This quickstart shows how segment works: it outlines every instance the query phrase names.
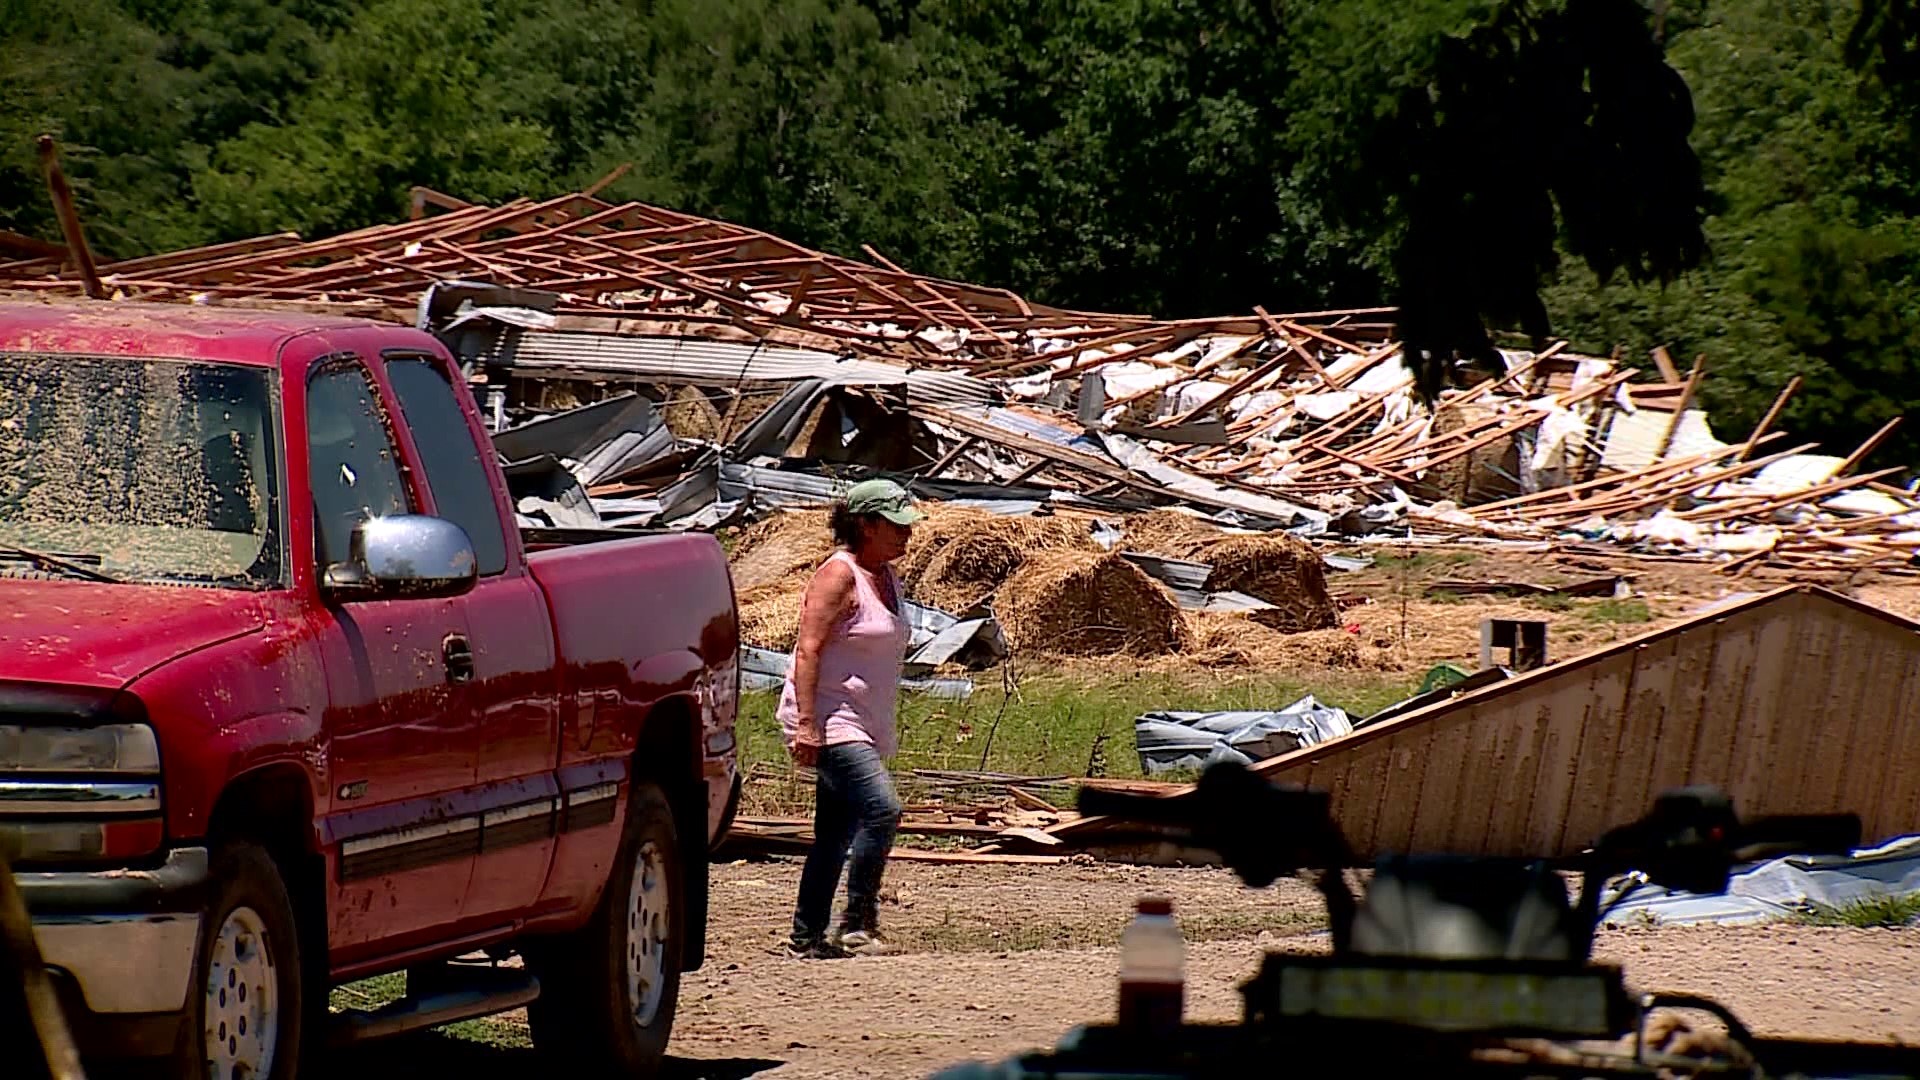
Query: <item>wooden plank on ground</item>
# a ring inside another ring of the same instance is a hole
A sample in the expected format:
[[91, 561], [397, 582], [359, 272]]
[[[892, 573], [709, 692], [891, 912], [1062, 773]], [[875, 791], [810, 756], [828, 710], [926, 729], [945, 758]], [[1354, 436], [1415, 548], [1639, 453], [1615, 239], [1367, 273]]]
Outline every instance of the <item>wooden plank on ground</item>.
[[915, 849], [896, 848], [889, 855], [890, 860], [946, 865], [988, 864], [1011, 865], [1060, 865], [1067, 862], [1068, 857], [1063, 855], [1023, 855], [998, 853], [950, 852], [940, 852]]

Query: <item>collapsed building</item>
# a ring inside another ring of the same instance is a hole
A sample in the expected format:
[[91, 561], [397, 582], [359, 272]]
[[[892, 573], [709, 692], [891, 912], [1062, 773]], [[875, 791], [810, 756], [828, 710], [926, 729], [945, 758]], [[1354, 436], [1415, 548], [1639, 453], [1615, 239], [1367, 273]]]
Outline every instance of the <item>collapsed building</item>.
[[[984, 663], [1005, 652], [997, 628], [981, 629], [998, 590], [1076, 597], [1102, 611], [1141, 607], [1139, 582], [1152, 582], [1185, 611], [1245, 614], [1282, 633], [1335, 626], [1312, 551], [1339, 566], [1340, 545], [1393, 542], [1566, 543], [1709, 562], [1734, 575], [1759, 566], [1907, 572], [1920, 541], [1920, 499], [1889, 481], [1898, 470], [1857, 471], [1894, 425], [1844, 455], [1822, 454], [1771, 429], [1797, 379], [1754, 430], [1727, 442], [1697, 404], [1703, 364], [1682, 371], [1656, 351], [1654, 379], [1615, 359], [1574, 354], [1562, 341], [1540, 351], [1503, 350], [1504, 372], [1422, 401], [1393, 335], [1393, 311], [1382, 308], [1178, 320], [1054, 309], [1008, 291], [911, 274], [868, 248], [869, 263], [820, 252], [743, 226], [597, 195], [604, 183], [581, 193], [487, 207], [417, 188], [410, 220], [313, 241], [288, 233], [102, 265], [98, 281], [111, 296], [205, 304], [287, 303], [414, 324], [439, 336], [463, 363], [508, 473], [523, 525], [533, 530], [723, 529], [827, 503], [848, 484], [877, 473], [903, 479], [920, 498], [978, 515], [1071, 519], [1090, 542], [1037, 563], [1023, 553], [927, 610], [915, 642], [929, 671], [964, 654]], [[81, 283], [54, 248], [0, 263], [0, 286], [45, 296], [79, 292]], [[1145, 619], [1112, 641], [1035, 623], [1028, 635], [1096, 650], [1191, 639], [1190, 628]], [[1142, 544], [1128, 523], [1157, 512], [1226, 531], [1191, 543]], [[1269, 538], [1258, 550], [1221, 547], [1222, 540]]]

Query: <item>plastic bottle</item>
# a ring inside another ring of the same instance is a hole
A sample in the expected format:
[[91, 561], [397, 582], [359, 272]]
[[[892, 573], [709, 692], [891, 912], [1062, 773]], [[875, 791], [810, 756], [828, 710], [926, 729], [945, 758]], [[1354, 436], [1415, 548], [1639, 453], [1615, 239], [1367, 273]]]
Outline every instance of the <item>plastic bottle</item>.
[[1170, 898], [1151, 896], [1136, 900], [1136, 914], [1121, 935], [1118, 1023], [1123, 1029], [1143, 1033], [1161, 1033], [1178, 1030], [1182, 1023], [1184, 999], [1184, 941], [1173, 915], [1173, 906]]

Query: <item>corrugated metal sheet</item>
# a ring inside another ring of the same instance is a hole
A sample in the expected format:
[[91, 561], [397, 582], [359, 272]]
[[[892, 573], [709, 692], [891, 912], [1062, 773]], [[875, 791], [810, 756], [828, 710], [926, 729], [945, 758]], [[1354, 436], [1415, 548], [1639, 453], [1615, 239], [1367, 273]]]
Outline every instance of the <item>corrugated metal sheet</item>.
[[514, 330], [507, 334], [494, 362], [520, 368], [548, 368], [600, 372], [703, 385], [730, 385], [744, 381], [787, 381], [816, 378], [838, 386], [904, 386], [909, 400], [949, 406], [977, 406], [993, 403], [1000, 396], [992, 384], [962, 373], [912, 369], [782, 345], [755, 345], [687, 337], [621, 335], [580, 332]]
[[1786, 589], [1358, 731], [1350, 736], [1262, 763], [1257, 768], [1269, 778], [1330, 791], [1336, 817], [1361, 857], [1408, 850], [1511, 856], [1566, 856], [1647, 811], [1656, 792], [1688, 784], [1712, 784], [1728, 792], [1741, 815], [1853, 812], [1861, 815], [1869, 843], [1920, 830], [1920, 625], [1810, 585]]

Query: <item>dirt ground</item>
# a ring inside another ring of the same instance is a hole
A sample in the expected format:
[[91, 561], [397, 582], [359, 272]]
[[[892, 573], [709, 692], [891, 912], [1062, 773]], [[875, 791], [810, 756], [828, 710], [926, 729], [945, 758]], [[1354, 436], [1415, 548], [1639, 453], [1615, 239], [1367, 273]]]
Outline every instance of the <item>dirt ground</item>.
[[[1188, 1017], [1223, 1022], [1239, 1014], [1238, 985], [1253, 972], [1262, 949], [1322, 949], [1326, 943], [1316, 895], [1295, 880], [1255, 893], [1225, 871], [1090, 865], [1032, 867], [895, 865], [889, 869], [883, 924], [903, 949], [896, 955], [829, 961], [790, 960], [780, 950], [798, 878], [798, 862], [784, 859], [715, 866], [711, 962], [683, 983], [670, 1074], [679, 1080], [917, 1078], [964, 1059], [994, 1060], [1051, 1044], [1077, 1023], [1111, 1017], [1117, 937], [1135, 895], [1149, 891], [1171, 894], [1189, 941]], [[1622, 964], [1635, 988], [1694, 992], [1718, 998], [1762, 1034], [1920, 1042], [1920, 929], [1874, 930], [1777, 925], [1752, 928], [1640, 928], [1605, 931], [1596, 949], [1600, 960]], [[519, 1016], [496, 1019], [480, 1037], [436, 1035], [356, 1053], [327, 1071], [328, 1080], [400, 1080], [428, 1069], [467, 1080], [526, 1080], [538, 1067]]]

